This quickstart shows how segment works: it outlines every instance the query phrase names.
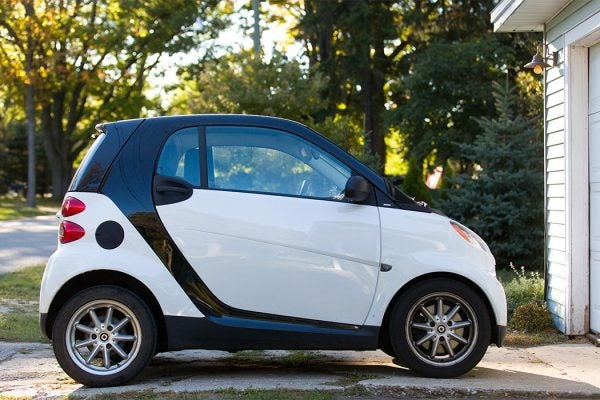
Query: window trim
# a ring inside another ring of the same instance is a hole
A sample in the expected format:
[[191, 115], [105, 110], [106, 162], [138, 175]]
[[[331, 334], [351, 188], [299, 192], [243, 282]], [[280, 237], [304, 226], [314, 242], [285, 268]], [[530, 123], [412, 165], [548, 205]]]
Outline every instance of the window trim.
[[[153, 167], [153, 178], [160, 175], [157, 170], [163, 150], [165, 145], [174, 135], [183, 130], [190, 129], [197, 129], [198, 141], [198, 149], [199, 163], [198, 168], [200, 168], [200, 185], [195, 185], [188, 182], [195, 189], [201, 189], [207, 187], [203, 185], [203, 177], [206, 173], [204, 166], [204, 160], [200, 157], [202, 157], [202, 145], [207, 143], [202, 141], [204, 137], [202, 130], [206, 127], [197, 125], [191, 125], [189, 126], [183, 126], [176, 129], [167, 134], [158, 148], [158, 152], [156, 154]], [[151, 187], [154, 189], [154, 182]]]
[[202, 125], [198, 127], [198, 132], [199, 153], [200, 182], [200, 188], [208, 188], [208, 163], [207, 159], [208, 155], [206, 137], [206, 126]]

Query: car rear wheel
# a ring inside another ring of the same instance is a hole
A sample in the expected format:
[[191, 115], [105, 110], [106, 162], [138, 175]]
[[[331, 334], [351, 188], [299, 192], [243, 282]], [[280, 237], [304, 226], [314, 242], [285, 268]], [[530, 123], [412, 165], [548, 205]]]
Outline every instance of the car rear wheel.
[[155, 322], [151, 312], [145, 303], [135, 294], [125, 289], [112, 286], [97, 286], [85, 290], [68, 300], [60, 310], [54, 323], [52, 336], [54, 352], [59, 363], [65, 372], [75, 380], [88, 386], [99, 387], [120, 385], [135, 377], [146, 367], [154, 354], [156, 343], [156, 333]]
[[477, 293], [465, 284], [448, 279], [439, 278], [421, 282], [412, 287], [398, 299], [392, 311], [390, 326], [390, 340], [396, 354], [411, 369], [424, 376], [439, 378], [452, 378], [468, 372], [481, 360], [490, 342], [491, 326], [487, 308]]

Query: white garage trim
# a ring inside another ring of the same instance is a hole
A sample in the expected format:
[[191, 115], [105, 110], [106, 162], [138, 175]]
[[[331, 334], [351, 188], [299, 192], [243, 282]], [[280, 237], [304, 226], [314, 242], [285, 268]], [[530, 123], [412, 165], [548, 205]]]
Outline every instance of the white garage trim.
[[589, 163], [588, 146], [588, 47], [600, 42], [600, 13], [597, 13], [565, 34], [565, 58], [564, 62], [566, 79], [565, 84], [566, 138], [566, 208], [567, 212], [566, 219], [566, 243], [568, 271], [567, 284], [566, 333], [571, 335], [584, 334], [589, 331], [589, 259], [590, 255], [589, 242], [589, 176], [588, 167]]

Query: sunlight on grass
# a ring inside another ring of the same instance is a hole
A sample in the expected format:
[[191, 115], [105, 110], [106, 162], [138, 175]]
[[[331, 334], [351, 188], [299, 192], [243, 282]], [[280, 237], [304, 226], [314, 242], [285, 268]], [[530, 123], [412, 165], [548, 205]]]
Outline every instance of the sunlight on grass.
[[41, 265], [39, 266], [29, 267], [21, 270], [1, 275], [0, 276], [0, 299], [10, 299], [20, 301], [38, 301], [40, 286], [43, 273], [45, 267]]
[[57, 212], [61, 204], [50, 199], [38, 197], [36, 200], [36, 208], [31, 208], [27, 207], [26, 200], [20, 197], [0, 196], [0, 221], [20, 219], [22, 218], [46, 215], [51, 215]]
[[556, 329], [550, 328], [540, 332], [526, 333], [511, 329], [509, 329], [506, 335], [504, 346], [507, 347], [531, 347], [548, 345], [552, 344], [569, 343], [567, 344], [580, 343], [589, 343], [589, 340], [584, 336], [579, 336], [571, 338]]
[[36, 307], [36, 311], [22, 312], [11, 312], [4, 314], [0, 314], [0, 340], [4, 341], [19, 342], [49, 342], [42, 335], [39, 323], [39, 316]]
[[0, 276], [0, 340], [6, 341], [29, 342], [47, 342], [41, 332], [39, 325], [39, 318], [38, 303], [40, 286], [44, 268], [44, 266], [34, 266], [17, 271], [5, 274]]

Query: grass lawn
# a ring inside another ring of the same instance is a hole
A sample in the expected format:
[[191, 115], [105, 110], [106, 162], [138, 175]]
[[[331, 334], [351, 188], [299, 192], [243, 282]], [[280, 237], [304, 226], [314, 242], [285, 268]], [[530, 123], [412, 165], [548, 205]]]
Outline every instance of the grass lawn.
[[0, 196], [0, 221], [6, 220], [10, 220], [43, 215], [51, 215], [57, 212], [60, 207], [60, 203], [59, 203], [47, 198], [38, 197], [36, 200], [37, 208], [31, 208], [27, 207], [25, 199], [18, 197]]
[[18, 271], [0, 275], [0, 299], [12, 299], [20, 301], [38, 301], [39, 297], [39, 293], [44, 267], [43, 265], [26, 268]]
[[28, 342], [47, 342], [47, 339], [43, 337], [39, 327], [39, 319], [38, 302], [40, 286], [44, 266], [35, 266], [11, 273], [0, 275], [0, 341]]
[[531, 347], [563, 343], [589, 343], [589, 339], [584, 336], [578, 336], [571, 338], [559, 331], [553, 328], [548, 329], [540, 332], [526, 333], [528, 332], [521, 332], [513, 329], [509, 329], [506, 334], [504, 346], [507, 347]]

